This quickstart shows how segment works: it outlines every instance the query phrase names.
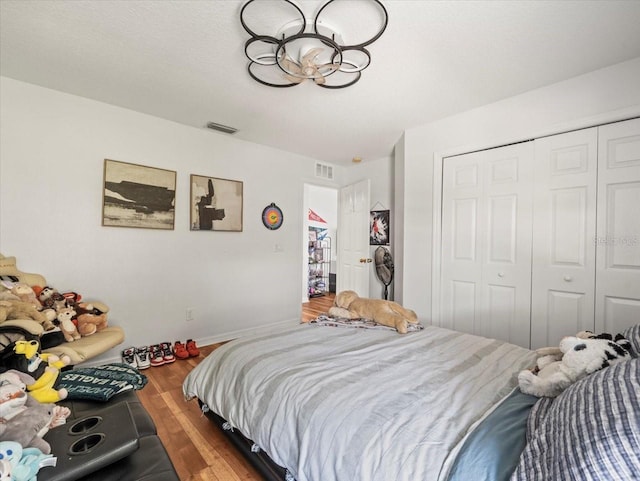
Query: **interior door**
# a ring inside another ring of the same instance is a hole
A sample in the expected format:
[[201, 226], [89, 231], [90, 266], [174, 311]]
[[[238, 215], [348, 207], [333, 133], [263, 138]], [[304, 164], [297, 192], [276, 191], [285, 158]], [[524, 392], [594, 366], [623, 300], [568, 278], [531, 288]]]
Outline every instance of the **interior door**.
[[369, 255], [370, 180], [366, 179], [357, 183], [346, 186], [340, 189], [339, 195], [337, 269], [336, 284], [337, 292], [344, 290], [354, 290], [361, 297], [369, 297], [369, 277], [372, 266], [372, 260]]
[[596, 332], [617, 333], [625, 328], [638, 323], [640, 316], [640, 118], [627, 121], [603, 126], [599, 129], [597, 235], [594, 241], [596, 248]]
[[595, 261], [596, 197], [598, 155], [597, 150], [598, 128], [591, 128], [535, 140], [534, 209], [532, 283], [532, 349], [558, 345], [562, 337], [586, 330], [594, 331]]
[[442, 326], [504, 340], [527, 347], [530, 341], [531, 233], [533, 146], [531, 141], [445, 159], [443, 174], [442, 267]]

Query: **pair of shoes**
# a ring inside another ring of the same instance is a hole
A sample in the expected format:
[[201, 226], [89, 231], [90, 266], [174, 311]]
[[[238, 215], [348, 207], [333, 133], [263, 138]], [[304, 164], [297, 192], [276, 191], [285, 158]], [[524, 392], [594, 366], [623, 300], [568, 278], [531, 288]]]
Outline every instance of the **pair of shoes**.
[[175, 362], [175, 357], [171, 346], [169, 342], [164, 342], [159, 344], [151, 346], [151, 358], [150, 365], [155, 367]]
[[141, 370], [149, 368], [151, 366], [150, 357], [150, 352], [148, 346], [142, 346], [144, 347], [129, 348], [134, 350], [134, 360], [137, 364], [137, 368]]
[[186, 359], [190, 357], [196, 357], [200, 355], [200, 352], [195, 343], [192, 339], [188, 339], [185, 345], [179, 341], [176, 341], [174, 345], [175, 356], [181, 359]]

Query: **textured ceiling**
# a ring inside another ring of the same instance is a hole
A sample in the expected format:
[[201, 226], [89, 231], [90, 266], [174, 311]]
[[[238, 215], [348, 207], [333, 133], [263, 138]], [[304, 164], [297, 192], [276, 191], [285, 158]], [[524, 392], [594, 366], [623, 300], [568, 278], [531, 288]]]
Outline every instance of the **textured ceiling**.
[[[238, 21], [242, 0], [131, 0], [127, 1], [93, 0], [0, 0], [0, 75], [113, 104], [200, 128], [212, 121], [239, 128], [235, 137], [334, 163], [348, 163], [355, 155], [370, 160], [388, 156], [404, 130], [542, 86], [640, 56], [640, 1], [456, 1], [382, 0], [390, 15], [387, 30], [369, 49], [373, 60], [357, 84], [342, 90], [325, 90], [309, 82], [291, 88], [277, 89], [261, 85], [248, 76], [243, 48], [248, 36]], [[345, 40], [362, 26], [356, 13], [335, 18], [332, 23], [344, 31]], [[310, 19], [324, 2], [309, 0], [297, 2]], [[361, 7], [364, 0], [336, 0], [344, 3], [344, 12]], [[279, 8], [276, 1], [264, 0], [267, 5]]]

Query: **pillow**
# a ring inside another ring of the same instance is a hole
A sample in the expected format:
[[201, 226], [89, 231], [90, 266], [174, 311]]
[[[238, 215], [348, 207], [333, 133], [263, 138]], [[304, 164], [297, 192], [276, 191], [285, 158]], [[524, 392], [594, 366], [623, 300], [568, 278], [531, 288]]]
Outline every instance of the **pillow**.
[[62, 372], [56, 385], [56, 389], [65, 388], [68, 392], [67, 399], [88, 399], [98, 401], [107, 401], [116, 394], [130, 390], [143, 388], [147, 382], [147, 378], [136, 369], [132, 368], [125, 364], [114, 363], [96, 367], [80, 368]]
[[517, 468], [510, 481], [566, 481], [579, 479], [586, 481], [627, 481], [635, 478], [640, 471], [640, 433], [637, 428], [640, 424], [640, 359], [633, 359], [601, 370], [570, 386], [548, 406], [538, 410], [532, 408], [532, 416], [543, 415], [543, 419], [534, 420], [528, 425], [536, 430], [528, 436], [529, 441], [522, 454]]
[[640, 324], [636, 324], [636, 325], [628, 328], [621, 333], [624, 337], [630, 341], [631, 345], [631, 353], [634, 358], [640, 357]]
[[18, 276], [20, 273], [16, 266], [16, 257], [2, 257], [0, 260], [0, 275], [14, 276]]

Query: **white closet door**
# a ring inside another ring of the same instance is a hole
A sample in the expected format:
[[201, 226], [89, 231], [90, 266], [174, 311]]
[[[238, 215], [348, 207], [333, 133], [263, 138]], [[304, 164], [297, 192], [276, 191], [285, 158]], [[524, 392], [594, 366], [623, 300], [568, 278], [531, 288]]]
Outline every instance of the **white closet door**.
[[532, 282], [531, 347], [557, 346], [562, 337], [584, 330], [594, 331], [595, 268], [596, 197], [597, 175], [597, 127], [535, 140], [534, 206]]
[[480, 301], [483, 262], [482, 255], [483, 197], [482, 173], [483, 167], [482, 156], [477, 154], [469, 154], [445, 159], [443, 176], [442, 258], [441, 262], [442, 278], [442, 315], [441, 326], [468, 333], [477, 333], [481, 331], [478, 314]]
[[442, 326], [508, 341], [528, 348], [530, 340], [531, 234], [533, 144], [528, 142], [445, 159], [443, 175], [442, 292]]
[[626, 121], [599, 127], [598, 203], [596, 249], [596, 331], [601, 332], [617, 333], [627, 327], [640, 322], [640, 119]]

